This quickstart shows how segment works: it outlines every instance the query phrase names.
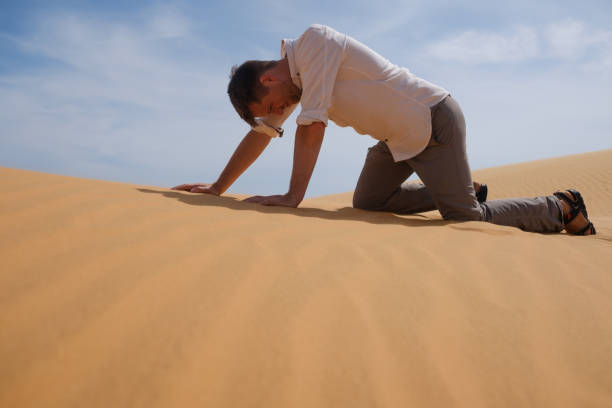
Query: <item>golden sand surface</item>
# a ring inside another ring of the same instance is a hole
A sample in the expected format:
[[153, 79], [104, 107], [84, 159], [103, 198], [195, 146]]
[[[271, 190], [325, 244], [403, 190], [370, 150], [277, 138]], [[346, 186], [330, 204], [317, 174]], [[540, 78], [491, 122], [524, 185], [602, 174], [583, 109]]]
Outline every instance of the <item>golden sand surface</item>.
[[480, 222], [446, 222], [435, 212], [405, 216], [352, 209], [350, 192], [306, 200], [295, 210], [240, 202], [239, 195], [217, 197], [144, 186], [97, 181], [4, 168], [0, 170], [0, 407], [603, 407], [612, 407], [612, 150], [475, 171], [475, 179], [490, 185], [489, 199], [548, 194], [571, 186], [581, 190], [599, 234], [591, 237], [533, 233]]

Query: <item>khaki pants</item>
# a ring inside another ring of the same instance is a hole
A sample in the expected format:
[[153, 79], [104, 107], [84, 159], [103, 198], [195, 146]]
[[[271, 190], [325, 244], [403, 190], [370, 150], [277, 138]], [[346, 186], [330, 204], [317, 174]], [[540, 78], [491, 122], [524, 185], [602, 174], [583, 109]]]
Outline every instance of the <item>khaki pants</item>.
[[[554, 196], [549, 196], [496, 200], [480, 204], [476, 199], [466, 152], [466, 130], [464, 117], [458, 103], [449, 96], [432, 108], [432, 138], [427, 148], [421, 153], [413, 158], [395, 163], [387, 146], [382, 140], [368, 149], [368, 153], [353, 196], [353, 207], [367, 210], [386, 211], [402, 214], [408, 214], [438, 209], [445, 220], [477, 220], [517, 227], [527, 231], [542, 232], [560, 232], [564, 227], [561, 214], [562, 208], [560, 201]], [[402, 184], [413, 172], [417, 173], [423, 184]]]

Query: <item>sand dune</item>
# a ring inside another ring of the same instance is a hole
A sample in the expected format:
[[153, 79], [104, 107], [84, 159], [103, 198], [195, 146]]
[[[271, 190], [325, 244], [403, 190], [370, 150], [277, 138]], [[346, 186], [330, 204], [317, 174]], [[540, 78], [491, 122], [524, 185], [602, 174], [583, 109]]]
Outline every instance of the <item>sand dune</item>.
[[599, 234], [593, 237], [536, 234], [480, 222], [444, 222], [435, 211], [408, 217], [350, 209], [351, 193], [308, 199], [297, 209], [266, 207], [240, 202], [241, 195], [214, 197], [146, 187], [0, 168], [2, 195], [0, 206], [0, 407], [612, 407], [612, 150], [475, 171], [475, 178], [490, 185], [490, 198], [541, 195], [572, 186], [582, 191]]

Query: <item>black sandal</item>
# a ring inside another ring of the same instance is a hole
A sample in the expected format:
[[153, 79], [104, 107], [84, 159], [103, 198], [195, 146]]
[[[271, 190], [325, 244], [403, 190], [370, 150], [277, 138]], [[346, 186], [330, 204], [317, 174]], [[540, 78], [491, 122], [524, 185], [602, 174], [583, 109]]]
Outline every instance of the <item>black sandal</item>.
[[574, 189], [564, 190], [570, 193], [573, 198], [573, 201], [563, 192], [555, 192], [554, 195], [558, 198], [566, 202], [570, 206], [570, 210], [564, 217], [564, 224], [567, 225], [576, 218], [581, 213], [587, 221], [587, 225], [580, 230], [570, 234], [577, 235], [584, 235], [588, 230], [591, 235], [595, 235], [596, 231], [594, 226], [588, 218], [588, 213], [583, 199], [580, 193]]
[[477, 200], [477, 201], [481, 203], [486, 202], [488, 191], [488, 189], [487, 184], [481, 184], [480, 187], [479, 191], [475, 193]]

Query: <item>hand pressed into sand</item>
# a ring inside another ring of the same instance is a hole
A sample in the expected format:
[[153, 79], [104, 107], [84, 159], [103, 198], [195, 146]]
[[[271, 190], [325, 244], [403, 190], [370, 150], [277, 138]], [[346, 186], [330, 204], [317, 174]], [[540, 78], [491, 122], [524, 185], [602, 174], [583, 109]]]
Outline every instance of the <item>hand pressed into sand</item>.
[[288, 194], [282, 195], [260, 196], [250, 197], [242, 201], [253, 203], [257, 203], [262, 205], [277, 206], [297, 207], [301, 201], [295, 198]]
[[201, 183], [195, 183], [193, 184], [184, 184], [177, 186], [173, 187], [172, 190], [176, 190], [187, 191], [193, 193], [202, 193], [216, 195], [220, 195], [220, 191], [216, 188], [215, 184]]

